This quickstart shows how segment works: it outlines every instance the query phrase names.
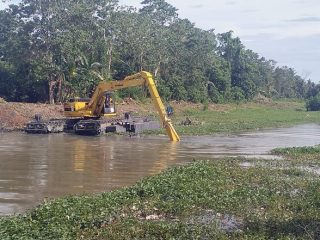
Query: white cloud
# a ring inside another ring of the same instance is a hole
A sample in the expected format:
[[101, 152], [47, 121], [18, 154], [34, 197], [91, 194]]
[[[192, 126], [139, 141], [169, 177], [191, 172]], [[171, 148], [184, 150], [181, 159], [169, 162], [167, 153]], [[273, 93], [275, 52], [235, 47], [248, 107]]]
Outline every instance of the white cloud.
[[0, 10], [7, 8], [10, 4], [17, 4], [22, 1], [18, 0], [7, 0], [5, 1], [1, 0], [0, 3]]

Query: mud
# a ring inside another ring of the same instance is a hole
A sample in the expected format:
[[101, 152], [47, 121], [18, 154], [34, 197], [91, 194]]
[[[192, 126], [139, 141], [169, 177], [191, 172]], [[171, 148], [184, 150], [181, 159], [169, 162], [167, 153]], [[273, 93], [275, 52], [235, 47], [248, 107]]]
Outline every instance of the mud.
[[189, 224], [196, 225], [210, 225], [215, 224], [217, 227], [219, 229], [226, 232], [233, 232], [237, 231], [242, 230], [243, 225], [243, 221], [242, 219], [232, 215], [216, 213], [214, 211], [210, 210], [206, 210], [193, 216], [187, 220], [188, 225]]

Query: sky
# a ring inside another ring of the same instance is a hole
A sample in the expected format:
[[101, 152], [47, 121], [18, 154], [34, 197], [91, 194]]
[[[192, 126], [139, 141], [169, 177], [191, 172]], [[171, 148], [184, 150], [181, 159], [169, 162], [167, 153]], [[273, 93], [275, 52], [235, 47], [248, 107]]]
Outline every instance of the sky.
[[[216, 34], [233, 30], [234, 36], [238, 36], [246, 47], [266, 58], [275, 60], [279, 66], [286, 66], [294, 68], [297, 74], [306, 79], [310, 79], [316, 83], [320, 82], [320, 0], [210, 0], [165, 0], [178, 9], [179, 17], [188, 19], [195, 24], [195, 26], [206, 30], [211, 29], [215, 29]], [[139, 8], [141, 0], [118, 0], [121, 5], [133, 6]], [[6, 3], [0, 2], [0, 9], [5, 7]], [[20, 2], [17, 0], [10, 0], [11, 3]]]
[[[265, 58], [275, 60], [279, 66], [286, 66], [294, 68], [297, 74], [306, 79], [310, 79], [315, 82], [320, 83], [320, 0], [210, 0], [165, 0], [178, 9], [179, 17], [188, 19], [195, 24], [195, 26], [206, 30], [211, 29], [215, 29], [216, 34], [233, 30], [234, 36], [238, 36], [246, 47], [252, 50]], [[139, 7], [141, 0], [120, 0], [119, 2], [124, 5]]]

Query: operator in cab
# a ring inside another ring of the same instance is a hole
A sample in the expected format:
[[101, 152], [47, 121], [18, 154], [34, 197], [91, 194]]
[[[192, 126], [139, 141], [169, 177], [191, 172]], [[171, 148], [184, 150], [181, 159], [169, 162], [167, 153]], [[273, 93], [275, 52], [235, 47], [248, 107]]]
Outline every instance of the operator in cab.
[[104, 112], [105, 114], [110, 113], [115, 113], [115, 106], [112, 96], [110, 94], [106, 94], [105, 104], [104, 108]]

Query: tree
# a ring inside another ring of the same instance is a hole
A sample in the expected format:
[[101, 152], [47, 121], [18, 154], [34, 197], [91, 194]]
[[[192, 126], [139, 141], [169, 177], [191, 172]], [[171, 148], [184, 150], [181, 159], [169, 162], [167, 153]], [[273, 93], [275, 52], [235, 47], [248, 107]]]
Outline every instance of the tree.
[[144, 15], [147, 15], [151, 17], [152, 21], [153, 21], [159, 25], [162, 26], [166, 25], [170, 25], [172, 23], [176, 20], [178, 16], [177, 11], [178, 9], [174, 7], [170, 4], [168, 3], [164, 0], [144, 0], [140, 3], [144, 6], [138, 11]]
[[231, 70], [231, 87], [237, 87], [241, 89], [246, 99], [251, 99], [255, 94], [257, 90], [255, 80], [258, 74], [257, 67], [257, 62], [258, 55], [250, 50], [246, 50], [238, 37], [234, 38], [232, 35], [234, 32], [231, 31], [218, 35], [219, 44], [218, 47], [218, 51], [219, 55], [229, 62]]
[[295, 73], [293, 69], [286, 66], [284, 67], [278, 67], [276, 68], [274, 73], [275, 85], [275, 89], [278, 93], [278, 97], [291, 98], [292, 98], [296, 97], [295, 86]]
[[[275, 61], [266, 59], [246, 48], [238, 37], [234, 37], [232, 31], [215, 35], [214, 30], [203, 30], [196, 27], [187, 19], [179, 18], [175, 7], [163, 0], [143, 0], [141, 9], [119, 7], [117, 0], [81, 0], [73, 1], [51, 0], [24, 0], [18, 5], [12, 5], [7, 9], [0, 12], [0, 95], [10, 100], [35, 102], [40, 101], [59, 102], [74, 96], [88, 96], [99, 80], [121, 79], [130, 74], [144, 70], [154, 74], [160, 93], [168, 99], [185, 100], [196, 102], [217, 102], [250, 100], [258, 93], [271, 97], [298, 97], [315, 96], [319, 91], [319, 86], [306, 81], [295, 73], [292, 68], [276, 66]], [[129, 88], [124, 93], [136, 98], [145, 95], [144, 91]]]

